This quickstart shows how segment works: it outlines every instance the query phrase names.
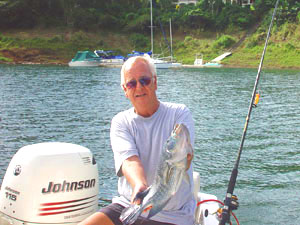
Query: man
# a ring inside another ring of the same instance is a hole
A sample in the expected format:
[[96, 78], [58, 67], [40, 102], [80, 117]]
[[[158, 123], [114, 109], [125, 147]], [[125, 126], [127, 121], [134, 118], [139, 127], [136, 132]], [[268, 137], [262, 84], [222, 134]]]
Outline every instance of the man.
[[[150, 58], [140, 56], [129, 58], [123, 65], [121, 71], [121, 87], [123, 88], [125, 95], [130, 101], [134, 108], [119, 113], [112, 119], [111, 130], [111, 143], [114, 156], [116, 173], [119, 177], [118, 185], [118, 189], [120, 196], [113, 199], [113, 203], [94, 214], [79, 224], [82, 225], [94, 225], [98, 224], [121, 225], [119, 217], [123, 209], [131, 203], [140, 204], [139, 200], [132, 202], [137, 193], [143, 191], [152, 184], [159, 156], [164, 147], [166, 141], [170, 135], [175, 125], [181, 123], [185, 124], [189, 131], [192, 145], [194, 144], [194, 123], [190, 112], [187, 107], [181, 104], [168, 103], [159, 101], [156, 95], [157, 85], [157, 79], [155, 67]], [[167, 204], [162, 211], [157, 214], [150, 219], [146, 219], [147, 214], [142, 214], [134, 224], [157, 225], [175, 224], [180, 225], [192, 225], [194, 222], [194, 213], [196, 206], [196, 202], [193, 196], [193, 183], [191, 163], [193, 156], [188, 155], [188, 168], [187, 172], [190, 180], [190, 185], [183, 181], [178, 191]]]

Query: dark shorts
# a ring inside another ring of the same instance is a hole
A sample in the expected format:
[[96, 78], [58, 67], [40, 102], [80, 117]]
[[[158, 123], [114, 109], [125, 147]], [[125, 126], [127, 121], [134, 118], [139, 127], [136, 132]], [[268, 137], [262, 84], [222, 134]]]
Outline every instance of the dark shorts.
[[[122, 211], [125, 207], [124, 207], [121, 205], [116, 203], [112, 203], [112, 204], [100, 209], [100, 213], [101, 212], [107, 215], [115, 225], [123, 225], [119, 218]], [[173, 224], [167, 223], [150, 220], [146, 218], [140, 216], [137, 220], [133, 225], [175, 225]]]

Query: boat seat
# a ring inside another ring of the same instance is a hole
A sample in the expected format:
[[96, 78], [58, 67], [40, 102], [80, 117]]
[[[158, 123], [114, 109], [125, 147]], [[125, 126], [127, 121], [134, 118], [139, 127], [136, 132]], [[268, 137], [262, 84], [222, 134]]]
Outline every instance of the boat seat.
[[[194, 188], [194, 196], [196, 200], [197, 204], [200, 200], [199, 197], [200, 187], [200, 176], [199, 172], [195, 172], [194, 170], [193, 174]], [[198, 223], [200, 216], [200, 207], [197, 207], [195, 213], [195, 219]]]
[[[220, 223], [219, 222], [215, 216], [216, 215], [205, 215], [205, 211], [207, 210], [210, 212], [216, 212], [219, 207], [218, 203], [214, 202], [208, 202], [203, 204], [202, 204], [197, 207], [195, 213], [195, 224], [208, 225], [217, 225]], [[214, 195], [203, 193], [200, 192], [200, 176], [199, 172], [193, 172], [194, 190], [194, 196], [196, 200], [197, 203], [204, 200], [213, 199], [217, 200], [217, 197]]]
[[197, 172], [193, 171], [193, 175], [194, 187], [194, 196], [197, 201], [199, 199], [197, 199], [198, 197], [198, 192], [200, 192], [200, 176], [199, 172]]

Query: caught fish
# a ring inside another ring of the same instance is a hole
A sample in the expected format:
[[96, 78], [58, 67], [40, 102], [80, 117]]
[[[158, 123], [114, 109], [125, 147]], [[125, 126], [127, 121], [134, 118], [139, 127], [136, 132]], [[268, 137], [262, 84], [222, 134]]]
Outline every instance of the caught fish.
[[189, 183], [189, 178], [186, 170], [188, 166], [187, 154], [193, 155], [193, 149], [190, 140], [189, 132], [186, 126], [182, 124], [177, 124], [174, 128], [164, 147], [156, 172], [153, 184], [149, 188], [144, 191], [139, 193], [135, 196], [135, 199], [141, 199], [141, 205], [133, 204], [123, 210], [120, 216], [120, 219], [124, 225], [133, 224], [142, 213], [142, 212], [150, 210], [147, 218], [151, 218], [163, 209], [168, 202], [175, 194], [178, 190], [183, 180]]

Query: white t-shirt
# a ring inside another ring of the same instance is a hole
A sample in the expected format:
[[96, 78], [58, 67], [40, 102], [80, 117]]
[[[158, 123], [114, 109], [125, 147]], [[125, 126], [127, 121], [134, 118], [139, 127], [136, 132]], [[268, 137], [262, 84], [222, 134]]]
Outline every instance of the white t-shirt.
[[[118, 113], [112, 120], [110, 136], [112, 148], [114, 155], [116, 173], [119, 177], [118, 186], [119, 197], [112, 198], [114, 203], [118, 203], [126, 207], [129, 205], [132, 193], [132, 188], [123, 175], [120, 169], [124, 160], [135, 155], [139, 157], [143, 166], [148, 184], [151, 185], [154, 179], [155, 171], [159, 162], [158, 158], [163, 150], [165, 143], [170, 136], [173, 129], [176, 124], [183, 123], [189, 130], [192, 145], [194, 148], [194, 123], [189, 109], [184, 105], [164, 102], [160, 102], [158, 110], [150, 117], [143, 117], [138, 115], [134, 112], [134, 108]], [[190, 184], [183, 182], [175, 195], [167, 204], [161, 212], [150, 218], [151, 219], [157, 221], [171, 223], [179, 225], [192, 225], [194, 222], [194, 214], [196, 206], [196, 202], [193, 195], [193, 186], [192, 165], [187, 172], [190, 179]], [[149, 212], [145, 212], [141, 216], [147, 216]]]

